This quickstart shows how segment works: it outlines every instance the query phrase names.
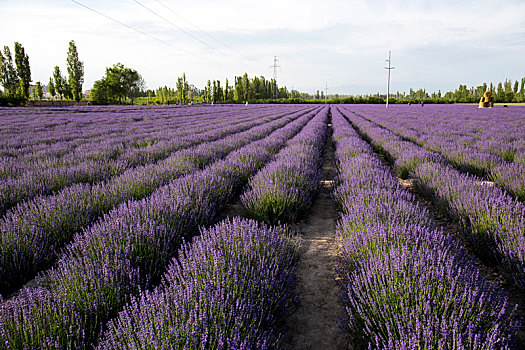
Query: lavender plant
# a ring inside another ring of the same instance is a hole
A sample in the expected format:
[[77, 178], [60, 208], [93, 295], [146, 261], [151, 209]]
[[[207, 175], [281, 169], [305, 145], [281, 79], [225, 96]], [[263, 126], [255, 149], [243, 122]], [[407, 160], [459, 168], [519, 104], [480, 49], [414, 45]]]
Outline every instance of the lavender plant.
[[[446, 163], [433, 161], [429, 159], [411, 170], [411, 174], [419, 180], [416, 184], [418, 190], [423, 194], [434, 201], [443, 212], [461, 225], [463, 235], [471, 244], [477, 255], [481, 257], [487, 264], [500, 267], [505, 274], [521, 288], [525, 288], [525, 246], [524, 242], [525, 212], [525, 206], [499, 188], [491, 186], [475, 175], [463, 174]], [[381, 144], [384, 151], [397, 162], [398, 146], [407, 143], [392, 132], [376, 125], [354, 113], [346, 116], [375, 144]], [[421, 147], [415, 144], [406, 150], [405, 158], [417, 157]]]
[[522, 121], [524, 110], [520, 107], [495, 111], [479, 111], [469, 106], [433, 106], [424, 110], [397, 106], [395, 110], [387, 111], [372, 107], [360, 107], [352, 109], [363, 117], [393, 132], [404, 139], [415, 143], [433, 152], [438, 153], [445, 157], [448, 162], [458, 170], [476, 175], [492, 181], [515, 197], [524, 201], [525, 185], [522, 180], [525, 176], [525, 169], [520, 162], [520, 156], [525, 150], [525, 126]]
[[[94, 342], [104, 323], [111, 318], [135, 295], [157, 283], [168, 261], [172, 257], [183, 238], [193, 236], [200, 225], [210, 224], [216, 217], [218, 212], [242, 185], [242, 181], [257, 171], [258, 167], [268, 161], [273, 149], [277, 151], [312, 118], [315, 112], [299, 117], [292, 117], [287, 124], [264, 139], [251, 143], [240, 150], [196, 173], [176, 180], [156, 191], [152, 196], [140, 201], [129, 202], [113, 210], [98, 223], [80, 235], [67, 247], [56, 268], [48, 272], [43, 279], [43, 284], [51, 291], [43, 300], [39, 299], [33, 302], [23, 297], [32, 293], [31, 289], [10, 301], [0, 311], [0, 318], [5, 321], [0, 324], [0, 343], [15, 347], [46, 347], [47, 339], [54, 339], [63, 349], [69, 341], [87, 347]], [[78, 315], [75, 326], [65, 329], [54, 326], [62, 324], [54, 318], [72, 319], [71, 314]], [[74, 306], [57, 313], [44, 313], [50, 303]], [[35, 329], [22, 327], [27, 323], [35, 323]], [[250, 159], [256, 160], [247, 164]]]
[[320, 175], [320, 168], [322, 164], [322, 152], [326, 135], [328, 109], [324, 109], [299, 134], [289, 141], [288, 146], [279, 153], [274, 161], [269, 164], [250, 180], [248, 188], [240, 199], [252, 218], [273, 224], [279, 222], [294, 222], [307, 212], [319, 187]]
[[115, 320], [111, 321], [99, 345], [98, 349], [156, 349], [165, 348], [178, 349], [195, 348], [218, 349], [269, 349], [277, 346], [281, 337], [275, 323], [295, 306], [297, 299], [295, 292], [295, 276], [296, 248], [287, 237], [286, 231], [281, 228], [271, 228], [251, 220], [233, 218], [204, 231], [192, 244], [184, 244], [180, 251], [178, 260], [174, 260], [164, 276], [163, 284], [153, 292], [144, 294], [132, 300]]
[[456, 238], [445, 234], [435, 227], [427, 212], [414, 201], [414, 197], [401, 187], [388, 168], [375, 158], [370, 148], [365, 146], [353, 147], [362, 141], [337, 108], [332, 113], [339, 176], [338, 185], [334, 192], [334, 197], [342, 211], [342, 217], [337, 226], [337, 233], [341, 251], [340, 273], [343, 278], [344, 298], [346, 314], [344, 328], [350, 341], [358, 348], [381, 349], [469, 349], [510, 348], [519, 325], [515, 315], [515, 310], [500, 291], [485, 281]]
[[268, 122], [255, 122], [256, 127], [243, 131], [246, 126], [229, 128], [224, 131], [220, 131], [225, 138], [199, 145], [180, 151], [158, 164], [131, 169], [107, 184], [86, 185], [81, 184], [66, 188], [55, 196], [38, 198], [9, 212], [0, 222], [0, 292], [4, 294], [14, 290], [37, 272], [49, 266], [56, 258], [57, 251], [72, 239], [74, 233], [95, 220], [100, 215], [121, 203], [131, 199], [138, 199], [148, 196], [157, 188], [167, 183], [174, 178], [190, 173], [226, 155], [231, 151], [263, 137], [273, 130], [283, 126], [294, 118], [306, 113], [300, 110], [295, 114], [273, 118]]

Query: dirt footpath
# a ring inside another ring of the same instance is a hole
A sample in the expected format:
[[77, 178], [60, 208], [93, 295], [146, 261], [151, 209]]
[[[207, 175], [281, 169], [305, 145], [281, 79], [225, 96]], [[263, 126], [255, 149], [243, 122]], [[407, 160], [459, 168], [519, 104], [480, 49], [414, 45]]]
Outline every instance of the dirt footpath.
[[334, 160], [334, 149], [331, 139], [331, 132], [328, 133], [324, 154], [323, 177], [323, 187], [313, 204], [311, 211], [306, 220], [291, 227], [297, 232], [301, 240], [301, 246], [300, 259], [297, 272], [298, 284], [297, 288], [300, 295], [300, 305], [297, 311], [285, 320], [285, 327], [289, 328], [282, 345], [284, 349], [348, 349], [340, 329], [340, 323], [343, 313], [343, 308], [340, 302], [341, 290], [336, 281], [337, 248], [335, 241], [335, 229], [338, 216], [335, 205], [330, 196], [331, 189], [335, 173]]

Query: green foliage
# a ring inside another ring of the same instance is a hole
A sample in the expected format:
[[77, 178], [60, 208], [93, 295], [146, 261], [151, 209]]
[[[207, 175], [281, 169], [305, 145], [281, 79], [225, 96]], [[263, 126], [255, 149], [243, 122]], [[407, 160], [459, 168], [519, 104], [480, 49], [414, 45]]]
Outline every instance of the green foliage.
[[17, 72], [14, 66], [12, 56], [10, 50], [8, 46], [4, 46], [4, 53], [0, 52], [0, 83], [4, 88], [7, 95], [13, 96], [16, 94], [18, 85], [19, 85], [19, 80]]
[[14, 95], [0, 95], [0, 106], [19, 106], [25, 102], [27, 100], [23, 97]]
[[107, 79], [103, 79], [95, 81], [94, 85], [91, 92], [91, 99], [94, 104], [106, 104], [110, 103], [110, 99], [109, 97], [110, 95], [109, 86], [106, 80]]
[[63, 95], [66, 99], [70, 100], [74, 98], [72, 88], [68, 81], [64, 77], [63, 82]]
[[55, 65], [53, 74], [54, 82], [55, 89], [61, 100], [64, 97], [66, 80], [62, 75], [58, 66], [56, 66]]
[[127, 98], [130, 98], [132, 104], [134, 98], [140, 95], [142, 90], [144, 87], [144, 82], [138, 71], [125, 67], [122, 63], [118, 63], [111, 67], [106, 69], [106, 75], [100, 80], [96, 81], [92, 89], [91, 98], [94, 103], [98, 104], [117, 103], [121, 103], [125, 102]]
[[35, 93], [39, 101], [40, 99], [41, 101], [43, 94], [43, 89], [41, 84], [39, 80], [36, 84]]
[[29, 96], [29, 87], [31, 80], [31, 74], [28, 55], [26, 54], [23, 46], [19, 43], [15, 41], [14, 48], [15, 52], [14, 57], [15, 55], [16, 72], [18, 76], [18, 94], [26, 98], [30, 97]]
[[183, 76], [178, 78], [177, 81], [177, 87], [178, 101], [183, 104], [186, 103], [189, 89], [189, 85], [186, 79], [185, 73], [183, 73]]
[[[82, 85], [84, 81], [84, 64], [79, 60], [78, 55], [77, 49], [74, 41], [72, 39], [69, 43], [69, 48], [67, 58], [67, 68], [69, 76], [69, 84], [71, 89], [71, 95], [77, 102], [81, 100], [82, 96]], [[69, 91], [66, 92], [69, 94]]]
[[53, 99], [55, 99], [54, 98], [56, 94], [55, 85], [53, 79], [53, 77], [50, 77], [48, 85], [48, 90]]

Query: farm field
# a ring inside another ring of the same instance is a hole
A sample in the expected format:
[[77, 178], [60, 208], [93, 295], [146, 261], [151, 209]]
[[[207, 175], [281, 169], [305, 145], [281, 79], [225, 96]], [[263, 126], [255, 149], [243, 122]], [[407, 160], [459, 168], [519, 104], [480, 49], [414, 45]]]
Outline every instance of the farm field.
[[525, 105], [482, 109], [467, 105], [392, 105], [386, 110], [383, 105], [198, 105], [190, 106], [96, 106], [49, 108], [0, 108], [0, 349], [505, 349], [525, 348]]

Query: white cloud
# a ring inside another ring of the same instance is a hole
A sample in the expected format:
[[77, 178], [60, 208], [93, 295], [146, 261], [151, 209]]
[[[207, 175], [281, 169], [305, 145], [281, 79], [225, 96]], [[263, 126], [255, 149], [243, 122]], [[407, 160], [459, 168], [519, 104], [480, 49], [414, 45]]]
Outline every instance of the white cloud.
[[[497, 6], [487, 0], [455, 2], [354, 0], [255, 1], [237, 0], [222, 1], [200, 0], [138, 0], [145, 5], [217, 49], [212, 50], [144, 9], [133, 0], [103, 1], [78, 1], [122, 22], [170, 44], [166, 45], [77, 5], [72, 1], [0, 1], [0, 45], [21, 41], [29, 55], [34, 79], [47, 82], [54, 65], [60, 65], [64, 71], [68, 43], [72, 38], [76, 41], [80, 57], [85, 62], [86, 88], [103, 75], [106, 67], [119, 61], [138, 70], [151, 88], [163, 85], [172, 85], [183, 71], [195, 85], [202, 87], [207, 79], [222, 79], [245, 73], [270, 76], [273, 56], [277, 55], [281, 62], [280, 83], [309, 91], [322, 88], [327, 81], [329, 86], [340, 87], [340, 92], [372, 92], [383, 88], [385, 75], [383, 67], [388, 50], [392, 50], [394, 63], [393, 84], [402, 83], [402, 89], [422, 87], [448, 89], [461, 83], [474, 84], [485, 77], [489, 80], [518, 79], [524, 74], [520, 58], [525, 55], [525, 23], [522, 15], [525, 11], [525, 1], [500, 1]], [[229, 49], [207, 36], [212, 36], [227, 44]], [[196, 56], [182, 52], [173, 46], [189, 51]], [[188, 22], [207, 32], [202, 33]]]

